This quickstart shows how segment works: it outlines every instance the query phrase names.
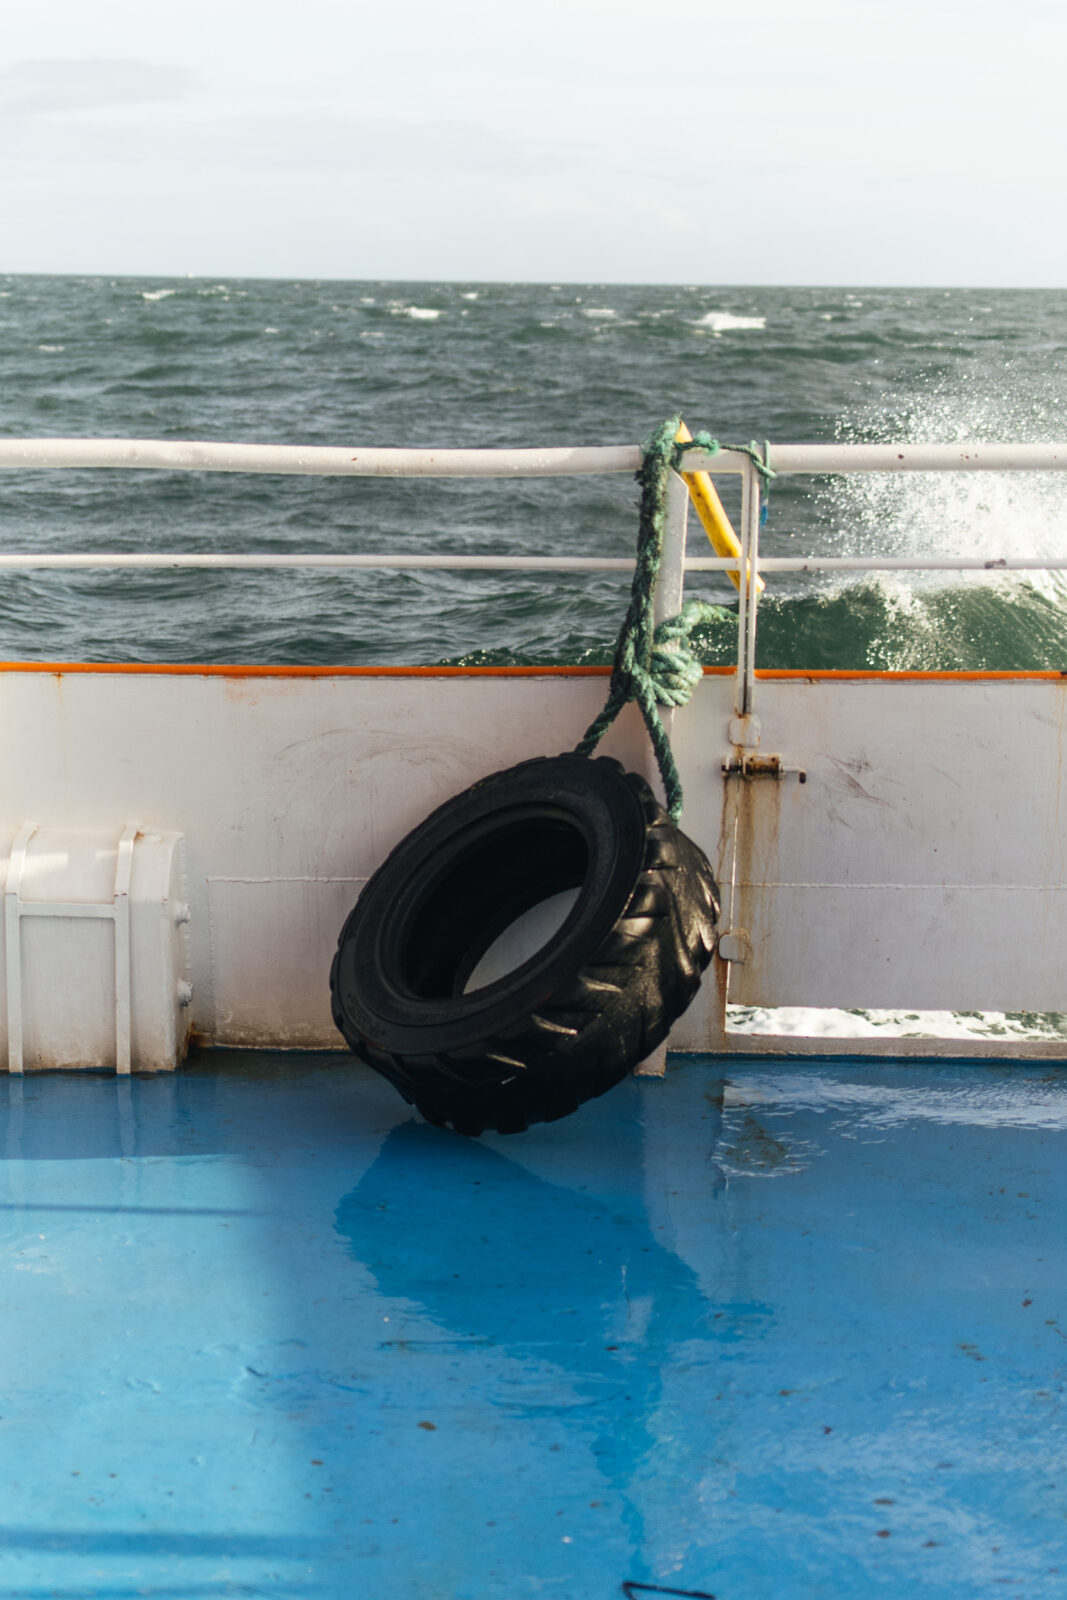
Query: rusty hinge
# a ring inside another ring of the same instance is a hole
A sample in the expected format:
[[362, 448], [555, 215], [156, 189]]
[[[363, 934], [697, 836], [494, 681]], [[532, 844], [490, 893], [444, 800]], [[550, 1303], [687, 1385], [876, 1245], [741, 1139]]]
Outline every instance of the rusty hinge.
[[743, 778], [769, 777], [779, 780], [795, 774], [801, 784], [806, 783], [807, 774], [804, 768], [786, 766], [779, 755], [740, 753], [722, 764], [722, 770], [725, 775], [737, 775]]

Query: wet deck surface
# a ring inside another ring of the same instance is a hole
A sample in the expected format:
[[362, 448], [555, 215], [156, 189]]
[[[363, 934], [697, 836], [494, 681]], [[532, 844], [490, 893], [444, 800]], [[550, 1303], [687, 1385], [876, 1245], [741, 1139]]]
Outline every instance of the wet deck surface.
[[0, 1599], [257, 1596], [335, 1600], [609, 1600], [629, 1581], [735, 1600], [1057, 1597], [1067, 1594], [1067, 1072], [1046, 1067], [676, 1060], [666, 1082], [632, 1082], [567, 1121], [519, 1138], [468, 1142], [415, 1123], [384, 1082], [337, 1057], [212, 1056], [174, 1079], [54, 1076], [0, 1083], [2, 1275]]

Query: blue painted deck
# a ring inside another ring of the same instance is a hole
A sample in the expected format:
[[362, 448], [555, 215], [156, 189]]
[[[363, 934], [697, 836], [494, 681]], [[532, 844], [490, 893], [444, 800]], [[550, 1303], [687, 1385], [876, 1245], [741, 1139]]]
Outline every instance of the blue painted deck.
[[269, 1596], [273, 1600], [610, 1600], [627, 1579], [734, 1600], [1061, 1598], [1067, 1591], [1067, 1163], [1067, 1073], [1046, 1067], [676, 1060], [665, 1083], [635, 1080], [566, 1121], [519, 1138], [468, 1142], [418, 1124], [382, 1081], [342, 1058], [212, 1055], [170, 1080], [58, 1075], [3, 1083], [2, 1283], [0, 1598]]

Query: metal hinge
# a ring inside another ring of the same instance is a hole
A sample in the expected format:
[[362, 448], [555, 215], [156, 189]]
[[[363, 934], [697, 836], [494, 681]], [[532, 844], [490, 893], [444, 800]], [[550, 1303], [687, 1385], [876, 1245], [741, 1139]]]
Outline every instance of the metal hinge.
[[763, 754], [745, 754], [741, 753], [722, 763], [722, 770], [725, 775], [737, 775], [743, 778], [772, 777], [778, 781], [794, 774], [801, 784], [806, 783], [806, 770], [800, 767], [786, 766], [779, 755]]

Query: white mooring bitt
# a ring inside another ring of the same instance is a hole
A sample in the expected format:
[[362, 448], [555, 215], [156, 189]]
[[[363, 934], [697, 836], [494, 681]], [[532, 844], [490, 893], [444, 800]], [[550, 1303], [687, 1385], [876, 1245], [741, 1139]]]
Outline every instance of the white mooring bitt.
[[0, 880], [4, 884], [3, 983], [0, 987], [0, 1054], [5, 1046], [8, 1070], [114, 1066], [117, 1072], [173, 1070], [184, 1055], [191, 1019], [186, 930], [189, 914], [184, 895], [181, 833], [144, 830], [129, 822], [117, 836], [42, 829], [29, 820], [0, 839]]

